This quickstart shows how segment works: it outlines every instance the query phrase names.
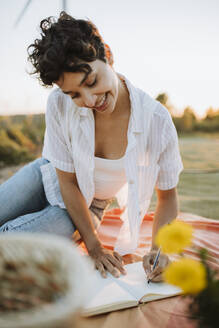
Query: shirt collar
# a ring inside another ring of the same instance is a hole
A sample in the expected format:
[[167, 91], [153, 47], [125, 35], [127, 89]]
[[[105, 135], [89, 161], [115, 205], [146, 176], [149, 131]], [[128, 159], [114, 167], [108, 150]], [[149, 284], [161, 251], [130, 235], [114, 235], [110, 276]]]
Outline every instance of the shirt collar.
[[88, 110], [91, 111], [91, 110], [85, 107], [81, 107], [79, 108], [78, 106], [80, 116], [83, 116], [81, 117], [86, 116], [88, 115]]
[[139, 92], [140, 90], [133, 86], [129, 80], [124, 76], [121, 74], [120, 74], [124, 79], [128, 90], [129, 92], [130, 101], [131, 105], [131, 118], [130, 116], [131, 122], [131, 131], [135, 133], [139, 133], [143, 132], [143, 129], [141, 115], [140, 116], [141, 110], [141, 105], [140, 96]]

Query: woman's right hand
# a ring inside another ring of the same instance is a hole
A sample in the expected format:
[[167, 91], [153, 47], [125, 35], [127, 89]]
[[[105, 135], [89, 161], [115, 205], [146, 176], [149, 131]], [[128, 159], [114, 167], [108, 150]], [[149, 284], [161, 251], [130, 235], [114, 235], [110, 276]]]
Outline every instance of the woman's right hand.
[[88, 252], [90, 256], [94, 261], [95, 267], [99, 271], [103, 278], [107, 278], [107, 271], [113, 275], [113, 276], [118, 278], [122, 272], [125, 276], [126, 272], [127, 271], [123, 268], [124, 264], [122, 257], [117, 252], [109, 250], [105, 248], [100, 244], [92, 248], [92, 249], [88, 250]]

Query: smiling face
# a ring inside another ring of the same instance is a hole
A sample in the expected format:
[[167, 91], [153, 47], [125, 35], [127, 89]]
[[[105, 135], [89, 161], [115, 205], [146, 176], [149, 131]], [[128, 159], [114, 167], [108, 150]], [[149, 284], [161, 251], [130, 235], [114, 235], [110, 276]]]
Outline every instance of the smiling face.
[[86, 76], [84, 72], [64, 72], [60, 79], [56, 83], [61, 89], [64, 93], [69, 95], [73, 100], [78, 107], [86, 107], [101, 113], [111, 114], [115, 109], [119, 94], [121, 88], [119, 79], [116, 73], [110, 65], [100, 60], [95, 60], [95, 61], [88, 63], [92, 70], [85, 80]]

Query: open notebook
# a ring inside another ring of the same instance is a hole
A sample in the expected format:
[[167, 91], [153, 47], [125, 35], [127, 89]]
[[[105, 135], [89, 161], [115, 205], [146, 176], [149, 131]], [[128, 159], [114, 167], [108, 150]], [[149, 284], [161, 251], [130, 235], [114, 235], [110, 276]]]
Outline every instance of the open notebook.
[[118, 278], [114, 278], [109, 272], [106, 279], [102, 278], [98, 271], [94, 271], [93, 276], [89, 277], [93, 286], [92, 289], [93, 292], [83, 311], [83, 316], [89, 316], [109, 312], [116, 310], [137, 306], [138, 304], [169, 297], [183, 293], [180, 288], [164, 283], [147, 283], [147, 278], [141, 262], [136, 262], [125, 266], [127, 273], [126, 275], [122, 275]]

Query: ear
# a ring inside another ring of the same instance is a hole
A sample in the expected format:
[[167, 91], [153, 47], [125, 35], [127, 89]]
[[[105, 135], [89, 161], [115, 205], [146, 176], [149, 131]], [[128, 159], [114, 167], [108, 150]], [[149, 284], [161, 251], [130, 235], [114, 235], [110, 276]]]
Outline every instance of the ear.
[[111, 50], [109, 46], [105, 43], [104, 45], [105, 47], [105, 51], [106, 57], [110, 66], [112, 66], [114, 62], [113, 55]]

